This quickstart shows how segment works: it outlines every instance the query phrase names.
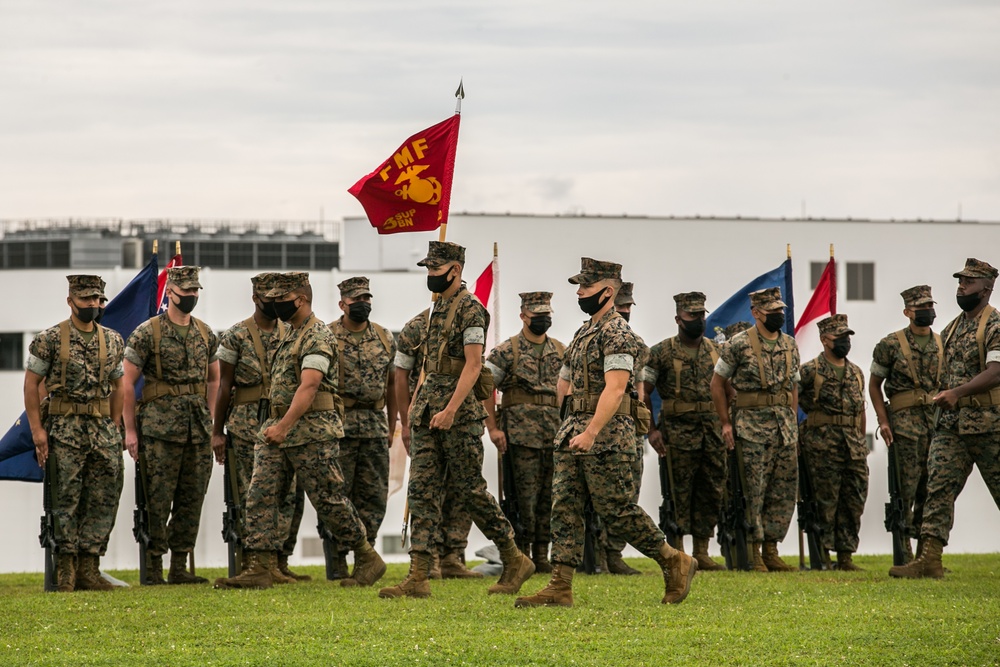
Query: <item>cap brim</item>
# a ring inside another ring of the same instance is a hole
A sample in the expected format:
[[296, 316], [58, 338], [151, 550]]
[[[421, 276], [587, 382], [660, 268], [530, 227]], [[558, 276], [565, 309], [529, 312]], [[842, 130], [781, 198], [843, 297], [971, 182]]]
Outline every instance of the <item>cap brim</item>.
[[580, 273], [573, 276], [568, 279], [568, 283], [572, 284], [582, 285], [587, 286], [598, 281], [587, 274]]
[[104, 293], [100, 290], [95, 288], [86, 289], [75, 291], [74, 290], [73, 295], [82, 298], [94, 296], [105, 297]]
[[295, 290], [293, 288], [273, 288], [267, 291], [263, 296], [266, 298], [276, 298], [285, 295]]
[[370, 291], [364, 290], [353, 290], [349, 292], [341, 293], [342, 297], [354, 298], [358, 298], [364, 296], [372, 297], [373, 295]]
[[916, 308], [922, 306], [932, 306], [938, 302], [932, 300], [924, 300], [904, 303], [907, 308]]
[[417, 263], [418, 266], [436, 268], [441, 266], [447, 263], [447, 261], [439, 258], [432, 258], [426, 257]]

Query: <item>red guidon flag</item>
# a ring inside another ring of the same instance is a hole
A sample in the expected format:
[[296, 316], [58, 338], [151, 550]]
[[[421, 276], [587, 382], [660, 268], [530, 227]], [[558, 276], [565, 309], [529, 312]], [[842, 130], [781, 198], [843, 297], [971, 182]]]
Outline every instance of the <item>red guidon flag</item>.
[[370, 174], [360, 180], [348, 191], [360, 201], [372, 225], [381, 234], [435, 230], [447, 221], [460, 121], [460, 115], [456, 114], [446, 120], [410, 137], [386, 160]]

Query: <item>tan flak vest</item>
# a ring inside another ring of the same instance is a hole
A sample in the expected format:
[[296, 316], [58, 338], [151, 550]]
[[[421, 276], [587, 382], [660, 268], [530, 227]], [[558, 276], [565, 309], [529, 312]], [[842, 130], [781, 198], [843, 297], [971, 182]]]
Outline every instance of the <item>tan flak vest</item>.
[[145, 373], [145, 381], [139, 403], [144, 404], [163, 396], [201, 395], [207, 399], [208, 376], [211, 360], [209, 335], [207, 325], [200, 320], [192, 316], [191, 320], [199, 332], [206, 346], [206, 362], [204, 374], [204, 382], [195, 383], [172, 384], [163, 380], [163, 376], [160, 347], [162, 338], [160, 316], [158, 315], [150, 320], [153, 337], [153, 349], [155, 362], [155, 376], [151, 377]]
[[[921, 389], [921, 385], [915, 369], [912, 350], [905, 335], [906, 328], [894, 333], [900, 346], [901, 353], [907, 364], [910, 376], [915, 388], [911, 390], [899, 392], [889, 398], [890, 412], [896, 412], [913, 407], [933, 405], [933, 397], [936, 392], [928, 392]], [[944, 356], [944, 349], [940, 335], [932, 332], [934, 341], [939, 351], [939, 360], [936, 377], [934, 382], [935, 390], [940, 387], [942, 375]]]
[[[110, 402], [109, 398], [95, 399], [82, 403], [76, 403], [52, 395], [57, 391], [65, 386], [66, 376], [70, 353], [70, 320], [65, 320], [59, 324], [60, 334], [59, 357], [61, 368], [58, 383], [47, 385], [49, 396], [47, 410], [48, 415], [82, 415], [106, 417], [110, 417]], [[108, 356], [106, 339], [104, 328], [95, 323], [99, 349], [98, 353], [99, 373], [98, 387], [103, 386], [105, 379], [105, 368]]]
[[[957, 407], [973, 407], [978, 408], [994, 406], [1000, 406], [1000, 385], [988, 391], [959, 399]], [[976, 335], [979, 354], [979, 372], [985, 371], [986, 366], [985, 333], [986, 325], [990, 316], [995, 310], [991, 305], [987, 305], [980, 314]], [[957, 328], [958, 318], [965, 316], [960, 315], [948, 325], [948, 335], [944, 342], [945, 347]], [[945, 349], [942, 345], [942, 357]]]
[[[268, 364], [259, 329], [252, 315], [242, 322], [250, 334], [253, 347], [261, 369], [262, 382], [257, 385], [235, 387], [232, 405], [239, 405], [258, 402], [269, 397], [270, 389], [270, 364]], [[276, 324], [279, 343], [288, 332], [289, 326], [279, 320]]]
[[[761, 384], [761, 391], [752, 392], [742, 391], [737, 394], [735, 405], [737, 409], [762, 407], [781, 406], [791, 407], [793, 395], [791, 390], [773, 393], [767, 391], [768, 387], [766, 383], [761, 344], [758, 332], [754, 326], [747, 331], [753, 353], [757, 361]], [[790, 371], [793, 357], [791, 349], [786, 349], [785, 354], [786, 370]], [[787, 382], [793, 382], [790, 375]]]
[[[681, 376], [685, 363], [678, 351], [678, 339], [674, 337], [667, 341], [673, 364], [673, 369], [675, 377], [674, 399], [667, 399], [662, 396], [661, 410], [662, 414], [676, 415], [694, 413], [714, 413], [714, 404], [710, 401], [699, 401], [693, 402], [680, 400], [681, 388]], [[709, 350], [713, 366], [718, 362], [719, 354], [714, 346], [709, 345]], [[700, 352], [700, 346], [695, 351], [695, 360]], [[708, 344], [704, 339], [702, 344]]]
[[[345, 409], [366, 410], [373, 410], [378, 411], [384, 409], [386, 403], [384, 394], [380, 399], [373, 403], [365, 403], [351, 397], [344, 396], [345, 380], [345, 374], [343, 358], [346, 347], [344, 340], [338, 336], [336, 338], [338, 350], [338, 392]], [[386, 330], [376, 323], [369, 321], [369, 326], [373, 328], [385, 349], [387, 354], [391, 354], [391, 344]], [[389, 376], [393, 370], [391, 360], [387, 371], [386, 386], [388, 386]]]
[[[530, 404], [558, 407], [556, 396], [548, 394], [536, 394], [519, 387], [513, 387], [507, 391], [503, 391], [501, 407], [505, 409], [515, 405]], [[508, 340], [512, 347], [512, 360], [510, 374], [511, 378], [515, 376], [520, 356], [519, 351], [521, 334], [519, 333]], [[565, 346], [560, 342], [547, 337], [546, 342], [551, 340], [560, 356], [564, 356]]]

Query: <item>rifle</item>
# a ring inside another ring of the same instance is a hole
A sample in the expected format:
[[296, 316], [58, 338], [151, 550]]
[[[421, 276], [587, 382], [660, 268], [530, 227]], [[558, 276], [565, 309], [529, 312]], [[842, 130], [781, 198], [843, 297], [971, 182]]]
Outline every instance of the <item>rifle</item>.
[[901, 482], [896, 447], [888, 446], [888, 478], [889, 502], [885, 503], [885, 519], [884, 523], [886, 530], [892, 534], [893, 560], [894, 565], [904, 565], [907, 554], [906, 543], [909, 539], [906, 533], [905, 506], [901, 491]]
[[53, 592], [58, 589], [56, 560], [57, 562], [57, 546], [56, 541], [57, 523], [53, 508], [53, 496], [55, 492], [54, 488], [56, 484], [56, 468], [53, 453], [51, 449], [45, 464], [45, 472], [43, 480], [43, 513], [39, 538], [40, 545], [44, 550], [44, 591]]
[[234, 577], [242, 571], [243, 553], [242, 533], [243, 513], [237, 468], [237, 458], [231, 435], [227, 433], [225, 453], [224, 478], [224, 498], [225, 508], [222, 521], [222, 536], [227, 545], [229, 578]]
[[138, 445], [138, 456], [135, 466], [135, 491], [136, 507], [133, 513], [133, 535], [139, 546], [139, 569], [140, 585], [147, 585], [148, 569], [148, 549], [151, 543], [151, 537], [149, 531], [149, 518], [147, 504], [148, 493], [147, 464], [141, 438]]
[[750, 540], [752, 525], [750, 519], [750, 506], [745, 492], [746, 486], [742, 450], [741, 444], [737, 441], [734, 449], [729, 452], [727, 464], [728, 468], [726, 485], [724, 489], [723, 503], [718, 526], [718, 540], [728, 570], [752, 571]]
[[339, 556], [339, 548], [334, 535], [324, 523], [321, 519], [317, 525], [318, 534], [322, 540], [325, 563], [326, 578], [330, 581], [341, 579], [346, 577], [348, 573], [341, 573], [338, 568]]
[[[822, 528], [819, 521], [819, 509], [814, 489], [804, 455], [803, 448], [800, 443], [798, 449], [799, 497], [797, 506], [799, 531], [805, 533], [808, 542], [809, 562], [809, 568], [813, 570], [830, 570], [829, 556], [822, 543]], [[800, 568], [804, 565], [800, 557]]]
[[589, 492], [584, 507], [584, 518], [585, 532], [582, 564], [576, 570], [587, 574], [597, 574], [601, 570], [598, 566], [597, 547], [600, 528], [600, 519], [594, 508]]
[[[499, 504], [504, 514], [511, 525], [516, 536], [520, 538], [524, 533], [524, 528], [521, 519], [511, 451], [508, 444], [507, 451], [499, 456], [500, 460], [498, 471], [501, 496]], [[502, 413], [497, 416], [498, 422], [502, 417]], [[506, 437], [506, 428], [504, 432]]]
[[676, 490], [673, 477], [671, 448], [668, 444], [666, 456], [659, 458], [659, 477], [662, 500], [659, 510], [659, 527], [664, 533], [668, 542], [672, 547], [677, 548], [683, 538], [683, 534], [676, 520]]

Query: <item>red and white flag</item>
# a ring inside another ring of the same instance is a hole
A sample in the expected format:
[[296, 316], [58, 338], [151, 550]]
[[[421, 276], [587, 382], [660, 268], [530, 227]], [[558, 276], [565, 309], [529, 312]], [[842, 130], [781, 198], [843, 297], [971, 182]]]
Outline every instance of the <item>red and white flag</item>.
[[832, 255], [806, 307], [796, 322], [795, 337], [800, 353], [800, 358], [803, 363], [812, 359], [819, 355], [823, 349], [819, 337], [818, 322], [827, 317], [836, 314], [836, 264]]
[[488, 355], [496, 343], [497, 339], [496, 331], [499, 324], [498, 300], [495, 293], [499, 285], [499, 270], [498, 259], [495, 253], [492, 261], [483, 271], [477, 279], [473, 290], [475, 295], [487, 310], [491, 312], [491, 322], [486, 334], [486, 340], [484, 348], [484, 354]]
[[157, 278], [157, 304], [158, 302], [157, 314], [162, 313], [166, 311], [168, 306], [168, 300], [165, 291], [165, 286], [167, 278], [167, 269], [183, 265], [182, 254], [176, 254], [171, 259], [163, 270], [161, 270]]

